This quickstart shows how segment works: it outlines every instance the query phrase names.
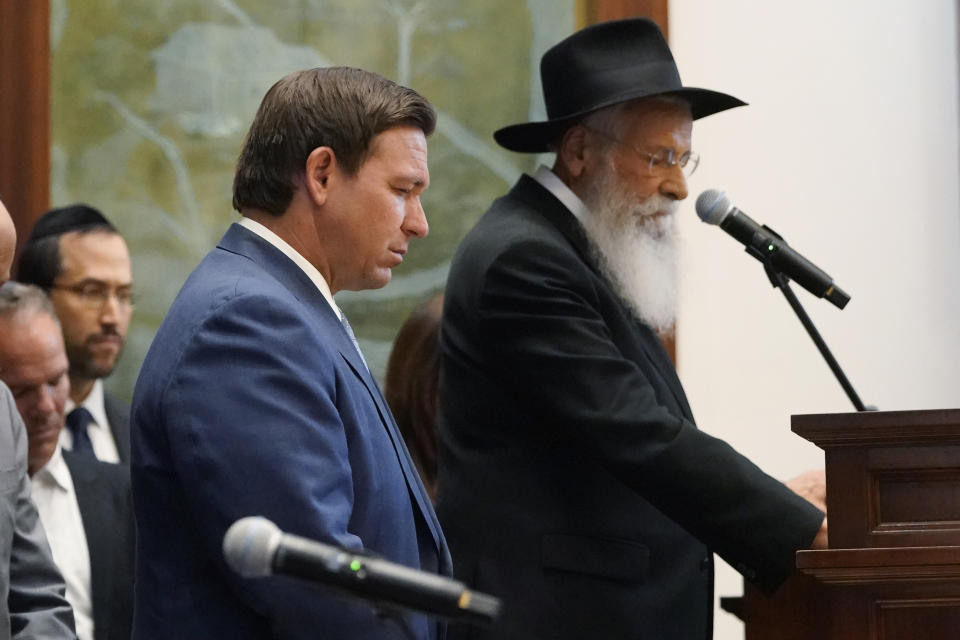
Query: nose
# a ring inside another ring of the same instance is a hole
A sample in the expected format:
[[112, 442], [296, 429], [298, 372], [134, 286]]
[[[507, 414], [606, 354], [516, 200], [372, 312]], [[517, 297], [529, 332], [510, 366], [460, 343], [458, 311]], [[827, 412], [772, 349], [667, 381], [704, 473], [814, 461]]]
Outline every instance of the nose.
[[32, 414], [45, 418], [56, 409], [53, 392], [54, 388], [44, 383], [38, 388]]
[[682, 200], [686, 198], [688, 194], [686, 177], [679, 165], [675, 164], [670, 168], [669, 172], [660, 184], [660, 193], [665, 196], [678, 200]]
[[114, 325], [118, 323], [121, 312], [119, 298], [115, 293], [111, 293], [106, 298], [100, 308], [100, 322], [103, 324]]
[[423, 207], [419, 197], [411, 199], [404, 221], [402, 229], [408, 235], [416, 237], [426, 237], [429, 231], [429, 227]]

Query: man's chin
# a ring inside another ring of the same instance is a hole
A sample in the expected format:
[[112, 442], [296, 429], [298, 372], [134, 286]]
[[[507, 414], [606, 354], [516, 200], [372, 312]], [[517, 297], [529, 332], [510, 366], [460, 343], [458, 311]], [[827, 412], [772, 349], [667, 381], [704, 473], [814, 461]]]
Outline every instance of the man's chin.
[[380, 289], [388, 285], [392, 278], [392, 269], [386, 268], [369, 275], [361, 281], [351, 286], [345, 287], [345, 290], [359, 291]]
[[108, 377], [113, 371], [119, 356], [119, 352], [116, 356], [108, 359], [88, 359], [81, 368], [71, 368], [70, 374], [72, 378], [94, 380]]
[[56, 427], [50, 427], [45, 426], [35, 428], [32, 434], [28, 433], [28, 444], [32, 466], [39, 468], [46, 464], [55, 452], [59, 437], [60, 428]]

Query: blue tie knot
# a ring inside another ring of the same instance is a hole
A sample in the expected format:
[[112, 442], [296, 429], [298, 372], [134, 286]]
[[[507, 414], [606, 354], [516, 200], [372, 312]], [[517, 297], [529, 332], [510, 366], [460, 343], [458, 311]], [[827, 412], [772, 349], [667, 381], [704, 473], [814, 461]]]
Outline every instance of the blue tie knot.
[[72, 436], [72, 451], [83, 454], [88, 454], [92, 457], [95, 457], [91, 439], [88, 432], [88, 428], [89, 424], [95, 422], [91, 412], [84, 407], [80, 406], [72, 410], [67, 416], [66, 421], [66, 425]]

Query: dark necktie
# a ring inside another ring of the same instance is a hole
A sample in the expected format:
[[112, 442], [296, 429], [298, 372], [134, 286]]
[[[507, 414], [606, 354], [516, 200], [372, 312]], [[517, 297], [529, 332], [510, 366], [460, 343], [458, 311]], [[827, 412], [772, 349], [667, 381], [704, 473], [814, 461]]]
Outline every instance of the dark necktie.
[[66, 425], [70, 432], [73, 440], [72, 451], [78, 453], [95, 457], [91, 440], [88, 433], [88, 425], [94, 421], [90, 412], [85, 408], [81, 406], [72, 410], [68, 415], [66, 419]]

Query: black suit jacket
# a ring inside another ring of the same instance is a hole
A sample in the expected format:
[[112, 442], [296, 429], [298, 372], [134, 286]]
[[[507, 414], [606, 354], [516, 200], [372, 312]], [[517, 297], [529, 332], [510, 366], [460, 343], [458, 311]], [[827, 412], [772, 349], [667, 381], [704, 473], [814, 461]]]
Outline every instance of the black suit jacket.
[[104, 462], [65, 450], [63, 456], [71, 474], [87, 541], [91, 571], [91, 590], [95, 640], [130, 640], [132, 625], [134, 569], [134, 521], [129, 466]]
[[449, 540], [458, 577], [505, 600], [502, 622], [484, 637], [551, 640], [594, 638], [707, 638], [712, 634], [712, 552], [717, 552], [759, 586], [772, 590], [794, 567], [794, 551], [811, 543], [823, 515], [722, 442], [698, 430], [672, 363], [654, 332], [634, 317], [594, 266], [582, 228], [569, 211], [536, 181], [524, 176], [508, 195], [496, 201], [458, 249], [447, 284], [442, 332], [441, 445], [438, 512]]
[[130, 461], [130, 405], [118, 399], [111, 394], [104, 391], [104, 408], [117, 449], [119, 457], [121, 463], [129, 465]]

